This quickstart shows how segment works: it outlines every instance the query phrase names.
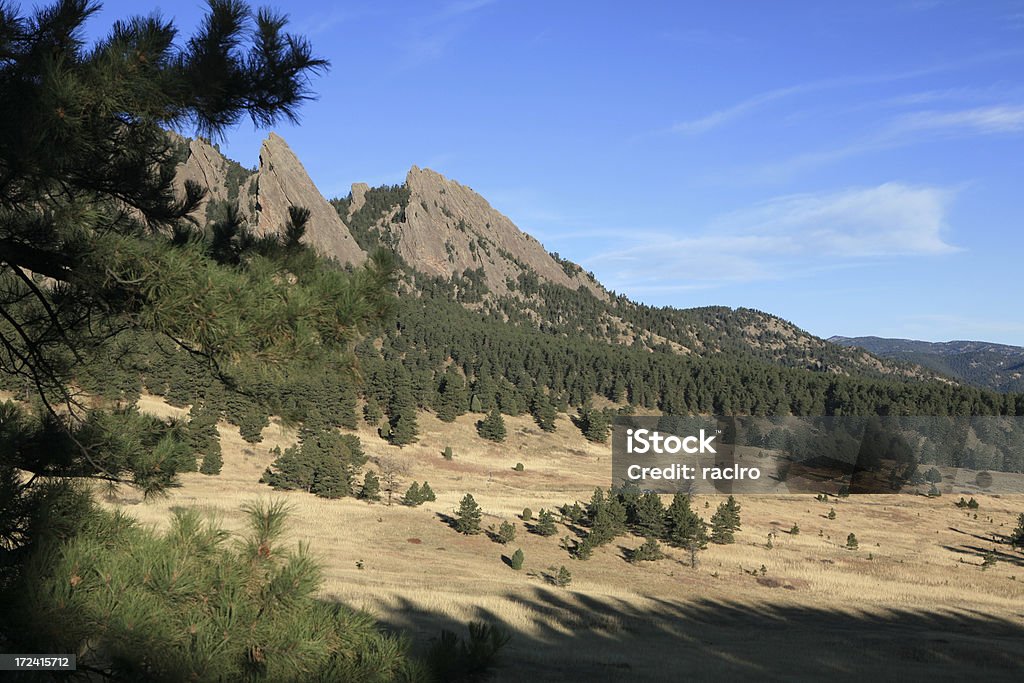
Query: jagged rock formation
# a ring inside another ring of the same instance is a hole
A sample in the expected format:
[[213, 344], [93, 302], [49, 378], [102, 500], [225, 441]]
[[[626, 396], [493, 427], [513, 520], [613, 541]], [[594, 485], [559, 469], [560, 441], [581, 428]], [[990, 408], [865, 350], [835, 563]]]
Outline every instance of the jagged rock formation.
[[186, 181], [192, 181], [207, 189], [207, 193], [196, 212], [200, 218], [206, 215], [209, 206], [213, 203], [229, 201], [229, 183], [234, 185], [232, 194], [237, 197], [240, 182], [252, 175], [252, 171], [245, 169], [239, 164], [224, 157], [217, 148], [203, 138], [191, 139], [185, 138], [174, 133], [170, 133], [171, 140], [176, 149], [180, 161], [177, 169], [176, 184], [178, 191], [182, 192]]
[[295, 154], [280, 136], [272, 132], [261, 146], [259, 167], [254, 172], [224, 157], [214, 146], [202, 139], [187, 140], [171, 134], [181, 160], [178, 167], [177, 182], [181, 188], [187, 180], [192, 180], [207, 188], [207, 195], [195, 216], [201, 221], [214, 218], [216, 206], [237, 201], [241, 214], [248, 219], [251, 228], [258, 235], [281, 234], [288, 219], [289, 206], [303, 206], [311, 211], [304, 240], [322, 255], [335, 258], [342, 263], [361, 264], [367, 256], [356, 242], [341, 217], [319, 192]]
[[255, 198], [256, 231], [260, 234], [280, 234], [287, 222], [289, 206], [302, 206], [310, 210], [310, 217], [307, 226], [305, 240], [321, 254], [335, 258], [342, 263], [361, 263], [366, 257], [335, 210], [321, 195], [299, 160], [284, 140], [275, 133], [271, 133], [261, 145], [259, 170], [256, 175]]
[[[305, 239], [320, 253], [343, 262], [361, 263], [367, 250], [378, 244], [394, 249], [414, 272], [450, 281], [456, 299], [468, 307], [508, 319], [526, 320], [553, 333], [594, 337], [613, 344], [675, 354], [737, 354], [772, 363], [830, 373], [921, 379], [935, 376], [917, 365], [883, 360], [860, 349], [849, 349], [826, 342], [781, 319], [758, 311], [717, 307], [684, 310], [653, 309], [608, 292], [578, 265], [548, 253], [536, 239], [522, 231], [473, 190], [429, 169], [411, 168], [403, 186], [372, 188], [363, 183], [354, 183], [350, 197], [328, 203], [317, 190], [297, 157], [281, 137], [271, 133], [261, 147], [259, 168], [251, 171], [228, 159], [206, 141], [172, 137], [180, 159], [178, 183], [193, 180], [209, 189], [202, 211], [209, 220], [224, 203], [235, 201], [257, 234], [279, 234], [287, 222], [289, 205], [305, 206], [311, 213]], [[572, 293], [567, 297], [538, 285], [564, 287]], [[413, 276], [406, 284], [416, 296]]]
[[[445, 278], [479, 269], [483, 270], [483, 281], [491, 292], [500, 295], [508, 292], [507, 280], [515, 281], [521, 274], [532, 273], [542, 280], [574, 289], [583, 286], [600, 298], [608, 296], [600, 284], [574, 264], [556, 261], [536, 239], [522, 231], [508, 218], [496, 210], [476, 192], [434, 171], [413, 166], [407, 175], [405, 186], [409, 192], [407, 206], [395, 207], [378, 221], [377, 228], [405, 261], [420, 272]], [[368, 188], [363, 184], [354, 184], [347, 209], [350, 217], [364, 207]]]

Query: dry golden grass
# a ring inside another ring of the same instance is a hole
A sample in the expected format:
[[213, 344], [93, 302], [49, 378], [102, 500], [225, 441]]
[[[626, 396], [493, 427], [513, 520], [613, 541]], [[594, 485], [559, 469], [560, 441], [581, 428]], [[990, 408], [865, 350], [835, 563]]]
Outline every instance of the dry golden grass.
[[[404, 482], [429, 480], [439, 499], [416, 509], [347, 499], [332, 501], [297, 492], [274, 492], [256, 482], [272, 460], [271, 447], [289, 445], [296, 435], [274, 421], [256, 446], [245, 443], [231, 425], [220, 425], [225, 467], [220, 477], [184, 474], [182, 487], [157, 501], [123, 500], [142, 522], [162, 525], [173, 506], [198, 505], [234, 528], [242, 521], [238, 506], [257, 497], [285, 498], [292, 506], [292, 537], [312, 542], [326, 569], [323, 593], [374, 613], [386, 624], [411, 630], [421, 644], [442, 627], [458, 629], [471, 618], [500, 622], [513, 633], [498, 680], [679, 680], [680, 676], [794, 679], [845, 679], [910, 672], [940, 680], [982, 668], [988, 680], [1013, 680], [1024, 657], [1024, 556], [999, 546], [1004, 555], [994, 567], [982, 572], [980, 553], [995, 546], [990, 534], [1007, 533], [1024, 507], [1024, 497], [981, 497], [977, 518], [952, 506], [955, 499], [906, 496], [858, 496], [822, 503], [809, 496], [741, 496], [743, 526], [733, 545], [712, 546], [700, 554], [696, 571], [686, 566], [686, 553], [668, 548], [668, 559], [634, 567], [621, 554], [642, 540], [621, 537], [585, 562], [571, 560], [557, 540], [569, 530], [547, 539], [527, 533], [518, 517], [524, 506], [536, 511], [576, 500], [588, 500], [595, 486], [609, 485], [611, 448], [587, 443], [564, 417], [554, 434], [544, 434], [529, 418], [506, 418], [509, 439], [499, 446], [477, 438], [472, 415], [445, 425], [427, 413], [420, 416], [420, 442], [401, 449], [385, 444], [366, 428], [359, 431], [369, 455], [401, 458], [411, 469]], [[484, 527], [507, 519], [517, 522], [517, 539], [506, 548], [481, 535], [461, 537], [442, 521], [469, 491], [484, 509]], [[696, 495], [693, 507], [708, 520], [722, 496]], [[569, 589], [555, 588], [545, 580], [563, 564], [573, 572]], [[518, 547], [526, 554], [523, 571], [515, 572], [501, 561]], [[145, 396], [140, 407], [165, 416], [176, 410]], [[843, 548], [848, 533], [855, 533], [861, 546], [855, 552]], [[440, 457], [446, 444], [455, 450], [452, 462]], [[767, 533], [774, 530], [773, 548], [767, 548]], [[830, 507], [836, 508], [836, 520], [825, 518]], [[800, 534], [787, 533], [795, 522]], [[511, 469], [522, 461], [525, 472]]]

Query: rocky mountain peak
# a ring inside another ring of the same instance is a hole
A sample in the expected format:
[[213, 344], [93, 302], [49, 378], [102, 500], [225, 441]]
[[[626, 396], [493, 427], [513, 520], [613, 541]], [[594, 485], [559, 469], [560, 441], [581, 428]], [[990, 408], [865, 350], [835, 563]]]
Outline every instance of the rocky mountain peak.
[[357, 244], [339, 215], [320, 193], [297, 157], [282, 137], [272, 131], [261, 145], [259, 167], [256, 175], [255, 198], [255, 217], [256, 229], [259, 234], [280, 233], [288, 220], [288, 210], [290, 206], [301, 206], [309, 209], [310, 215], [305, 238], [319, 253], [336, 258], [339, 262], [360, 263], [367, 257]]
[[[430, 169], [413, 166], [407, 174], [405, 186], [410, 196], [403, 213], [394, 212], [384, 220], [381, 229], [389, 233], [400, 255], [418, 271], [446, 278], [469, 271], [482, 270], [484, 281], [492, 292], [503, 294], [508, 291], [507, 282], [532, 271], [539, 279], [575, 289], [582, 285], [601, 298], [608, 296], [600, 285], [575, 265], [559, 262], [548, 253], [540, 242], [520, 229], [473, 190]], [[366, 194], [364, 189], [359, 196], [354, 185], [350, 208]]]

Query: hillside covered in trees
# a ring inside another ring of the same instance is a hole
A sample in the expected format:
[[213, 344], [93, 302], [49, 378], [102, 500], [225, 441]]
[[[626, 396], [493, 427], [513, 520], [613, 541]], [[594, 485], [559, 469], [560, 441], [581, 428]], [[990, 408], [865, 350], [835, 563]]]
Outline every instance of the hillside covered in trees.
[[926, 342], [914, 340], [873, 337], [831, 337], [828, 341], [841, 346], [862, 348], [878, 356], [919, 365], [964, 383], [1004, 392], [1024, 392], [1024, 347], [975, 341]]

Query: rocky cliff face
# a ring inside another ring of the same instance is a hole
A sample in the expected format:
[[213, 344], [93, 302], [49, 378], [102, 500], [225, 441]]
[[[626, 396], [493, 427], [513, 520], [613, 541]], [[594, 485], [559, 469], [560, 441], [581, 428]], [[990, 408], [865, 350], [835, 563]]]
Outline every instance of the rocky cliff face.
[[295, 154], [280, 136], [272, 132], [262, 144], [255, 188], [255, 225], [258, 234], [280, 234], [288, 220], [288, 207], [301, 205], [311, 211], [307, 226], [305, 240], [323, 255], [333, 257], [342, 263], [362, 264], [366, 257], [335, 210], [321, 195]]
[[180, 189], [187, 180], [192, 180], [207, 188], [207, 196], [195, 215], [201, 222], [213, 216], [212, 208], [219, 203], [237, 202], [242, 215], [248, 219], [250, 227], [258, 235], [281, 234], [288, 219], [289, 206], [303, 206], [311, 211], [304, 240], [322, 255], [335, 258], [342, 263], [362, 264], [366, 257], [337, 213], [319, 192], [295, 154], [280, 136], [271, 133], [261, 146], [259, 166], [255, 173], [226, 158], [213, 146], [201, 139], [189, 140], [173, 137], [180, 148], [187, 144], [187, 151], [178, 167], [177, 182]]
[[[379, 230], [389, 236], [388, 242], [395, 245], [399, 254], [415, 269], [431, 275], [446, 277], [469, 270], [482, 269], [485, 282], [491, 292], [501, 295], [508, 291], [507, 280], [532, 271], [540, 279], [575, 289], [582, 285], [603, 299], [608, 295], [598, 283], [573, 264], [557, 262], [535, 238], [525, 233], [474, 191], [431, 170], [414, 167], [407, 173], [408, 205], [402, 209], [395, 208], [378, 223]], [[364, 205], [367, 189], [364, 184], [353, 185], [349, 213], [350, 217]]]

